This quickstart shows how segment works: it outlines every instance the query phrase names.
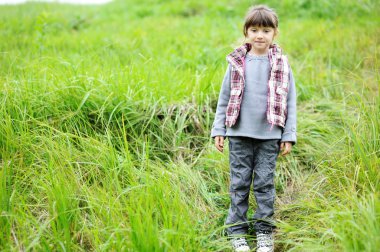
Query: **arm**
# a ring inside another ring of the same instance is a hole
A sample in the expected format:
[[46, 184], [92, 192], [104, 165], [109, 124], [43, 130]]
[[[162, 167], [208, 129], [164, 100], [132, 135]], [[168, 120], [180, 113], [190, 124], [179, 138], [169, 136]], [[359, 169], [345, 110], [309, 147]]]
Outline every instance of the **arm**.
[[225, 140], [226, 130], [225, 122], [226, 116], [226, 110], [230, 96], [230, 66], [228, 66], [223, 80], [222, 87], [220, 91], [215, 117], [212, 127], [211, 133], [211, 137], [215, 139], [215, 145], [217, 149], [221, 152], [223, 152], [224, 138]]
[[214, 138], [217, 136], [221, 136], [225, 137], [226, 131], [225, 121], [226, 117], [226, 110], [230, 96], [230, 66], [228, 66], [223, 80], [222, 87], [220, 91], [218, 102], [216, 110], [215, 117], [212, 127], [211, 133], [211, 137]]
[[281, 145], [281, 150], [284, 150], [282, 154], [283, 155], [284, 155], [288, 154], [291, 150], [292, 145], [296, 144], [297, 139], [296, 132], [297, 125], [296, 124], [296, 118], [297, 120], [296, 111], [296, 91], [295, 84], [292, 72], [290, 69], [289, 78], [289, 89], [287, 101], [287, 117], [284, 130], [282, 134]]

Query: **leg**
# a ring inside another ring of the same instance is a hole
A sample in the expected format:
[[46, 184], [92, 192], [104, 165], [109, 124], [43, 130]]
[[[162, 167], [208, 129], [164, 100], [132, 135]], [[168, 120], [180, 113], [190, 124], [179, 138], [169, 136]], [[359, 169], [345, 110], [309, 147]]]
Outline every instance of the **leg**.
[[276, 162], [280, 149], [280, 140], [263, 140], [255, 139], [254, 148], [254, 172], [253, 189], [257, 205], [256, 211], [253, 217], [255, 221], [254, 227], [256, 231], [272, 231], [275, 227], [275, 225], [272, 218], [274, 213], [274, 208], [275, 192], [274, 181]]
[[252, 178], [252, 163], [253, 159], [252, 142], [252, 138], [242, 137], [229, 137], [230, 177], [230, 192], [231, 202], [227, 218], [225, 224], [229, 225], [236, 224], [227, 228], [228, 235], [239, 234], [247, 234], [248, 230], [247, 215], [249, 196], [250, 189]]

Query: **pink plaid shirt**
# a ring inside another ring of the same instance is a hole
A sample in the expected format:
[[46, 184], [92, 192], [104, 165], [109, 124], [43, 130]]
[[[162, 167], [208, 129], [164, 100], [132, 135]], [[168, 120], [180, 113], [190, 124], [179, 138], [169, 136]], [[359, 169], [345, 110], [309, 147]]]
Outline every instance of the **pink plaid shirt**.
[[[282, 54], [281, 48], [275, 44], [272, 44], [269, 48], [268, 56], [271, 67], [270, 76], [268, 82], [267, 111], [267, 120], [269, 124], [280, 126], [284, 128], [287, 114], [287, 98], [289, 83], [289, 72], [290, 70], [286, 56]], [[228, 127], [232, 127], [236, 122], [239, 115], [241, 102], [243, 96], [245, 79], [244, 78], [244, 74], [245, 68], [244, 63], [247, 52], [251, 50], [251, 44], [247, 43], [242, 46], [234, 50], [231, 54], [227, 55], [227, 60], [231, 65], [231, 86], [230, 97], [226, 111], [226, 118], [225, 125]]]

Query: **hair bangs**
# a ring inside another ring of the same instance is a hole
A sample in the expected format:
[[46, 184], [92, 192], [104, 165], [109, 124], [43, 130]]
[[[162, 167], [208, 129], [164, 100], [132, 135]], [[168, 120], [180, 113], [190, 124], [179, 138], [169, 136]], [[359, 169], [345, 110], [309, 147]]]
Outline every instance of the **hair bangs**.
[[269, 15], [266, 13], [258, 12], [257, 15], [252, 15], [252, 16], [248, 21], [247, 23], [248, 27], [250, 26], [269, 27], [276, 28], [276, 25], [273, 19], [273, 16]]
[[252, 26], [265, 27], [271, 27], [275, 29], [279, 28], [278, 27], [278, 18], [275, 12], [271, 9], [266, 6], [261, 5], [253, 8], [249, 11], [245, 19], [244, 30], [244, 34], [246, 35], [248, 28]]

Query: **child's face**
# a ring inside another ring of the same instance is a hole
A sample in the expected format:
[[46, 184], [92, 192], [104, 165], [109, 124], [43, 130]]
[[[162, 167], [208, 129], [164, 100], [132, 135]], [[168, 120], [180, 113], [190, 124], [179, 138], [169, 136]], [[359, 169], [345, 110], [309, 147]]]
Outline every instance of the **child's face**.
[[247, 42], [252, 44], [252, 49], [255, 54], [266, 54], [268, 50], [270, 45], [271, 45], [276, 34], [276, 30], [274, 28], [270, 27], [266, 27], [250, 26], [247, 31], [246, 40]]

